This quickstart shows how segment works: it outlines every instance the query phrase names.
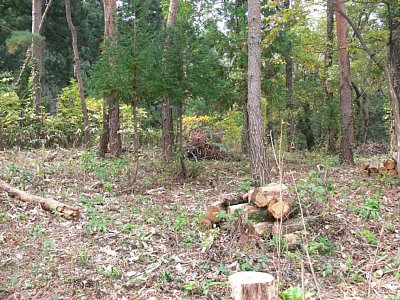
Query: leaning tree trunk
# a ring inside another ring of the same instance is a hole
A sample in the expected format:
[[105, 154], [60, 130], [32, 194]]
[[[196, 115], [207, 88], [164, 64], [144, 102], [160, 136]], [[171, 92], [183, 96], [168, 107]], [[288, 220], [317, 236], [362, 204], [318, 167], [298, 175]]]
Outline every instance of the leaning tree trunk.
[[265, 145], [265, 131], [263, 121], [261, 105], [261, 7], [261, 3], [257, 0], [249, 0], [248, 3], [248, 99], [247, 106], [249, 126], [250, 158], [251, 167], [254, 178], [262, 185], [266, 184], [268, 180], [268, 169]]
[[[163, 151], [165, 159], [170, 160], [174, 152], [174, 138], [173, 121], [173, 117], [171, 99], [171, 95], [165, 95], [164, 100], [162, 107], [162, 131], [163, 147]], [[167, 30], [171, 30], [174, 26], [176, 21], [178, 10], [179, 4], [179, 0], [170, 0], [168, 18], [166, 24]], [[166, 46], [165, 51], [167, 55], [170, 47], [169, 35], [167, 35]]]
[[[41, 74], [42, 72], [41, 67], [43, 58], [41, 48], [41, 42], [34, 39], [32, 41], [32, 75], [33, 91], [32, 95], [35, 114], [37, 121], [41, 122], [41, 117], [40, 119], [41, 111]], [[39, 27], [41, 22], [42, 12], [42, 0], [33, 0], [32, 5], [32, 33], [36, 34], [40, 34]]]
[[[341, 106], [343, 135], [342, 140], [340, 156], [341, 162], [354, 163], [353, 159], [352, 146], [354, 138], [354, 128], [352, 116], [352, 95], [350, 83], [350, 66], [348, 50], [347, 32], [346, 25], [346, 21], [342, 14], [339, 11], [335, 10], [337, 35], [339, 47], [338, 56], [340, 87], [340, 92]], [[344, 0], [337, 0], [336, 4], [339, 10], [345, 12], [345, 7]]]
[[71, 17], [70, 4], [70, 0], [65, 0], [66, 13], [67, 21], [69, 28], [71, 32], [72, 40], [72, 45], [73, 49], [74, 59], [76, 70], [76, 75], [77, 79], [80, 98], [83, 118], [84, 128], [84, 140], [87, 147], [90, 142], [89, 120], [85, 97], [84, 94], [84, 89], [82, 77], [81, 72], [81, 67], [78, 49], [77, 40], [77, 35], [76, 30]]
[[3, 131], [1, 117], [0, 115], [0, 151], [3, 151], [5, 148], [3, 138]]

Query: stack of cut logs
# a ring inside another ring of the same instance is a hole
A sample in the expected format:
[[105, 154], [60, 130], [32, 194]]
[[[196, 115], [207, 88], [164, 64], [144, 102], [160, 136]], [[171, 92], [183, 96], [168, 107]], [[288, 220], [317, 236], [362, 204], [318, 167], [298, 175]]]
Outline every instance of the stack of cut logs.
[[371, 160], [370, 162], [362, 163], [360, 167], [362, 175], [367, 176], [387, 175], [389, 177], [396, 177], [398, 174], [396, 170], [396, 161], [393, 159], [384, 159], [380, 160], [374, 159], [376, 160]]
[[298, 219], [286, 220], [293, 210], [289, 195], [289, 191], [286, 185], [278, 183], [272, 183], [265, 186], [254, 189], [245, 194], [237, 193], [223, 194], [219, 196], [219, 200], [210, 205], [206, 209], [206, 216], [200, 219], [200, 226], [205, 229], [211, 229], [214, 224], [218, 224], [222, 220], [218, 217], [221, 212], [225, 212], [229, 215], [234, 215], [239, 209], [246, 226], [253, 235], [261, 236], [267, 238], [273, 235], [281, 235], [286, 240], [289, 250], [300, 245], [301, 232], [303, 229], [303, 221]]

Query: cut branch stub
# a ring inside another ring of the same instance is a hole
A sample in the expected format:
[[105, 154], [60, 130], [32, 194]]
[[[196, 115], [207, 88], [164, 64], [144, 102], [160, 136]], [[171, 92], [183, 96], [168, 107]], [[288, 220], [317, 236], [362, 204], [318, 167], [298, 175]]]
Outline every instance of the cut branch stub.
[[11, 194], [16, 198], [22, 201], [40, 205], [43, 210], [52, 211], [59, 213], [63, 217], [70, 220], [78, 220], [80, 215], [79, 209], [64, 204], [50, 198], [44, 198], [27, 193], [12, 186], [0, 179], [0, 189], [5, 191]]
[[277, 299], [277, 290], [275, 284], [275, 280], [273, 276], [269, 274], [260, 272], [239, 272], [229, 276], [229, 281], [231, 285], [232, 291], [232, 296], [234, 300], [273, 300]]
[[249, 198], [250, 202], [255, 204], [258, 207], [263, 207], [268, 206], [270, 202], [276, 199], [285, 199], [288, 195], [289, 192], [287, 186], [283, 184], [277, 183], [272, 183], [265, 186], [256, 188], [251, 194], [251, 197], [249, 191]]

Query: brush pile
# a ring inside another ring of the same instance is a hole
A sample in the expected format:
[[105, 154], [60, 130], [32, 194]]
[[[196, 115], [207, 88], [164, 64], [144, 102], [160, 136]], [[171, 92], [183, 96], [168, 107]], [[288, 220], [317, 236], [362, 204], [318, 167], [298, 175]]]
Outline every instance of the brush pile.
[[381, 159], [383, 160], [374, 159], [368, 162], [362, 163], [360, 166], [360, 170], [362, 175], [365, 176], [372, 176], [385, 175], [389, 177], [394, 177], [398, 176], [398, 174], [396, 170], [396, 162], [394, 159], [390, 158], [391, 159]]
[[186, 146], [186, 157], [193, 159], [210, 159], [222, 157], [226, 157], [226, 152], [221, 149], [222, 141], [222, 134], [216, 133], [212, 133], [212, 131], [199, 127], [197, 127], [190, 131], [189, 138], [188, 142]]
[[278, 183], [272, 183], [264, 186], [256, 188], [244, 194], [240, 193], [221, 194], [217, 200], [206, 208], [206, 215], [199, 221], [200, 225], [203, 229], [210, 229], [221, 224], [226, 216], [240, 216], [243, 231], [247, 236], [256, 237], [269, 238], [273, 236], [280, 236], [284, 239], [289, 250], [293, 250], [299, 247], [301, 239], [303, 227], [303, 220], [298, 218], [288, 219], [293, 216], [296, 209], [293, 202], [290, 197], [288, 188], [286, 185]]

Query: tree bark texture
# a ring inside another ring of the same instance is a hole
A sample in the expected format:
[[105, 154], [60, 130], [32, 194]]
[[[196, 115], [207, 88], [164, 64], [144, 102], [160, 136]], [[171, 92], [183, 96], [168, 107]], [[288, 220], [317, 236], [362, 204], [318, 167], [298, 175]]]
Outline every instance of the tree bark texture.
[[[42, 72], [41, 67], [43, 58], [41, 48], [41, 42], [32, 39], [32, 73], [33, 91], [32, 95], [33, 99], [33, 103], [37, 120], [41, 122], [40, 118], [41, 112], [41, 76]], [[32, 33], [40, 34], [39, 27], [41, 22], [42, 12], [42, 0], [32, 0]]]
[[77, 39], [77, 32], [72, 20], [70, 6], [70, 0], [65, 0], [66, 14], [67, 21], [69, 28], [71, 32], [72, 39], [72, 43], [76, 73], [81, 104], [83, 118], [84, 128], [84, 140], [87, 147], [90, 143], [89, 119], [84, 92], [84, 88], [81, 71], [81, 66], [78, 48]]
[[334, 17], [333, 0], [327, 0], [327, 7], [326, 11], [327, 15], [326, 32], [327, 33], [326, 40], [327, 46], [325, 58], [325, 91], [326, 103], [329, 109], [328, 121], [327, 130], [327, 148], [330, 153], [336, 153], [336, 144], [335, 115], [333, 109], [334, 108], [333, 103], [334, 100], [333, 95], [332, 83], [329, 75], [329, 71], [332, 67], [333, 61], [334, 24]]
[[[162, 107], [162, 131], [163, 153], [166, 160], [170, 160], [174, 152], [174, 140], [173, 117], [171, 99], [170, 95], [165, 95], [164, 100]], [[167, 29], [172, 29], [175, 24], [177, 16], [179, 4], [179, 0], [170, 0], [169, 11], [166, 26]], [[165, 52], [168, 53], [168, 49], [170, 48], [169, 37], [167, 36]]]
[[1, 116], [0, 117], [0, 151], [3, 151], [5, 148], [3, 137], [3, 130]]
[[[336, 24], [337, 36], [339, 48], [338, 53], [339, 74], [340, 86], [341, 111], [342, 117], [342, 128], [343, 130], [340, 156], [341, 162], [354, 163], [352, 149], [354, 138], [354, 129], [352, 113], [352, 93], [350, 83], [350, 66], [348, 50], [346, 20], [339, 11], [335, 10]], [[340, 11], [345, 11], [345, 7], [344, 0], [336, 0], [336, 5]]]
[[138, 128], [139, 124], [138, 117], [138, 109], [137, 105], [135, 101], [133, 101], [132, 104], [133, 123], [134, 129], [134, 151], [135, 157], [138, 157], [140, 145], [139, 135]]
[[261, 106], [261, 7], [261, 3], [257, 0], [249, 0], [248, 3], [248, 99], [247, 106], [249, 126], [250, 156], [251, 167], [253, 175], [262, 186], [268, 182], [268, 169], [265, 145], [265, 131], [263, 121]]
[[389, 79], [389, 97], [393, 121], [393, 141], [391, 150], [397, 163], [396, 170], [400, 175], [400, 7], [399, 3], [396, 3], [396, 0], [391, 0], [391, 15], [389, 19], [390, 32], [390, 36], [388, 52], [387, 70]]
[[[114, 92], [112, 92], [104, 98], [103, 121], [103, 128], [100, 139], [99, 150], [99, 155], [104, 156], [107, 149], [108, 142], [109, 144], [111, 157], [117, 157], [121, 154], [122, 148], [122, 143], [121, 136], [119, 132], [120, 126], [120, 118], [119, 101]], [[116, 21], [115, 17], [116, 11], [116, 0], [104, 0], [104, 20], [105, 22], [104, 37], [106, 44], [112, 47], [115, 43], [116, 37]], [[115, 63], [112, 59], [109, 62], [111, 70], [115, 64]]]

